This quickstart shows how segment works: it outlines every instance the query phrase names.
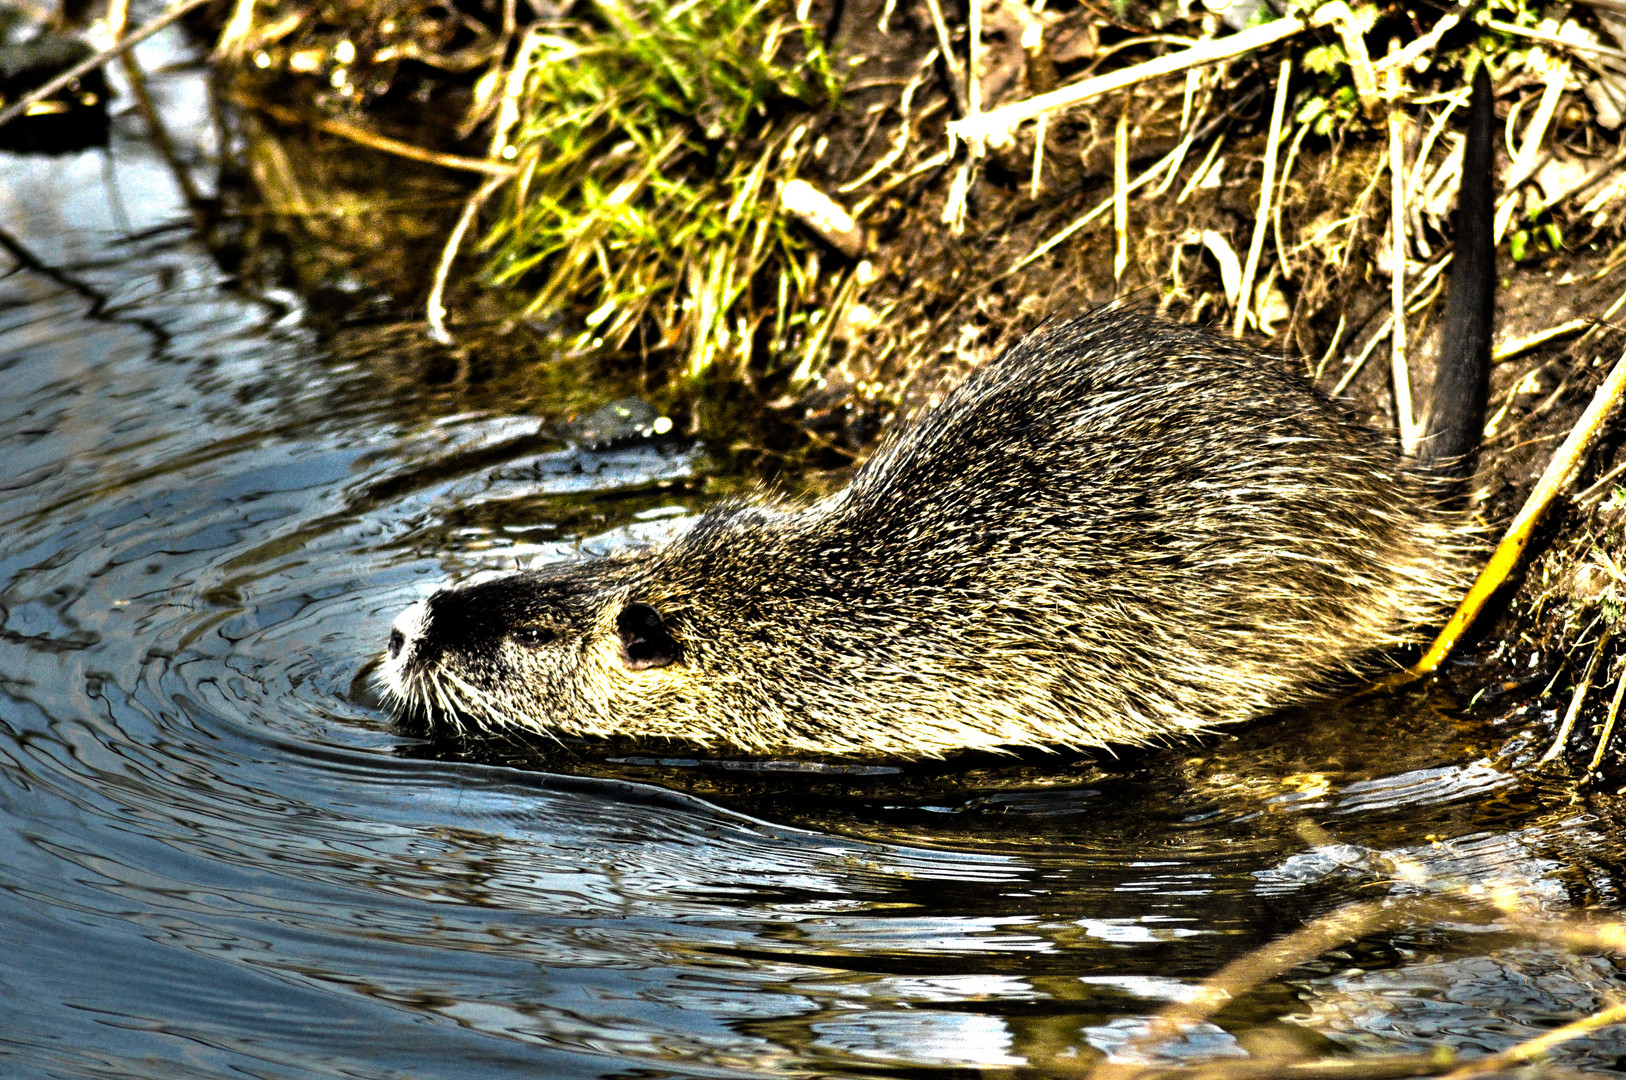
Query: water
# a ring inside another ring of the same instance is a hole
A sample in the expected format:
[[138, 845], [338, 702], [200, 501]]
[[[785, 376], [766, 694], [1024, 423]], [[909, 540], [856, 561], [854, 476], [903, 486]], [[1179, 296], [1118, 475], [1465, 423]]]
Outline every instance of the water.
[[[394, 613], [447, 577], [649, 535], [700, 507], [716, 462], [682, 443], [589, 452], [548, 439], [542, 420], [409, 385], [312, 330], [296, 296], [237, 283], [196, 240], [171, 180], [124, 116], [116, 125], [111, 191], [102, 156], [0, 160], [0, 213], [16, 268], [0, 281], [0, 1059], [14, 1077], [528, 1077], [957, 1076], [993, 1066], [1066, 1073], [1118, 1048], [1223, 963], [1351, 901], [1496, 885], [1534, 913], [1618, 903], [1620, 826], [1604, 811], [1519, 777], [1533, 747], [1524, 719], [1465, 718], [1420, 699], [1274, 719], [1230, 736], [1102, 761], [1036, 758], [891, 769], [427, 745], [392, 727], [364, 689]], [[1490, 922], [1375, 933], [1246, 996], [1165, 1052], [1176, 1059], [1243, 1054], [1264, 1034], [1324, 1053], [1499, 1049], [1596, 1008], [1626, 987], [1612, 962], [1537, 945]], [[191, 158], [213, 155], [203, 80], [183, 69], [154, 85]], [[1619, 1031], [1574, 1045], [1562, 1060], [1591, 1069], [1613, 1069], [1626, 1053]]]

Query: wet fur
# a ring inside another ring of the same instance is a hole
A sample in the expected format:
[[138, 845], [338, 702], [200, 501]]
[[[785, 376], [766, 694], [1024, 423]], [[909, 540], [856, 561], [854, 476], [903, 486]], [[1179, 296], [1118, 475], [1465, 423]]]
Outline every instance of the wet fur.
[[1451, 478], [1467, 471], [1483, 422], [1495, 275], [1491, 238], [1493, 101], [1483, 69], [1476, 78], [1451, 289], [1438, 376], [1418, 460], [1403, 458], [1390, 435], [1365, 426], [1277, 361], [1227, 339], [1132, 311], [1102, 310], [1047, 326], [969, 376], [913, 428], [885, 444], [843, 491], [805, 508], [740, 504], [715, 508], [666, 546], [639, 555], [552, 566], [438, 593], [399, 620], [382, 680], [394, 707], [439, 727], [520, 730], [556, 735], [669, 739], [748, 752], [933, 757], [957, 750], [1136, 744], [1243, 720], [1325, 694], [1443, 617], [1470, 576], [1471, 529]]
[[[1321, 694], [1447, 611], [1467, 573], [1462, 514], [1442, 508], [1438, 479], [1276, 362], [1228, 340], [1132, 312], [1105, 310], [1045, 328], [973, 374], [912, 430], [886, 444], [843, 491], [802, 510], [753, 505], [714, 508], [666, 547], [635, 556], [553, 566], [437, 595], [424, 642], [442, 653], [407, 698], [446, 718], [564, 735], [657, 737], [751, 752], [936, 756], [953, 750], [1133, 744], [1246, 719]], [[677, 654], [669, 666], [628, 671], [615, 619], [629, 602], [656, 608]], [[532, 649], [508, 639], [515, 626], [544, 626], [557, 639]]]

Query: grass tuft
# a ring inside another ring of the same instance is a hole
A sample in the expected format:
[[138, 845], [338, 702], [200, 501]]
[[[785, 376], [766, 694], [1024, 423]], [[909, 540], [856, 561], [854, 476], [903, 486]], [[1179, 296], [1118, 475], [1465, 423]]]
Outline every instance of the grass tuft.
[[755, 358], [789, 355], [810, 331], [817, 301], [811, 245], [778, 211], [777, 185], [794, 177], [811, 149], [812, 111], [833, 104], [839, 90], [819, 37], [777, 0], [594, 0], [582, 17], [549, 25], [515, 63], [527, 64], [512, 147], [518, 171], [485, 242], [495, 281], [530, 291], [529, 314], [561, 318], [579, 334], [580, 347], [680, 352], [691, 378], [717, 366], [742, 374]]

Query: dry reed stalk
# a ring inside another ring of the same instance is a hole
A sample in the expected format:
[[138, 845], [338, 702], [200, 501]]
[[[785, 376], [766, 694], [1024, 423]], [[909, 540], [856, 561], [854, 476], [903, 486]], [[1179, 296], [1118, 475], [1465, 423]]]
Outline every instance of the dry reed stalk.
[[847, 194], [863, 186], [892, 167], [906, 152], [915, 122], [911, 112], [913, 99], [940, 53], [934, 48], [928, 52], [915, 73], [904, 85], [897, 107], [902, 119], [892, 147], [859, 177], [845, 183], [836, 188], [837, 194]]
[[[1001, 273], [990, 282], [999, 280], [1019, 271], [1045, 255], [1111, 209], [1115, 202], [1114, 198], [1109, 198], [1038, 245], [1034, 250]], [[1125, 187], [1125, 194], [1130, 193], [1154, 179], [1175, 162], [1184, 156], [1184, 147], [1195, 138], [1189, 135], [1185, 141], [1167, 154]]]
[[1545, 73], [1543, 93], [1534, 114], [1526, 127], [1522, 143], [1510, 167], [1505, 184], [1503, 201], [1497, 207], [1494, 236], [1497, 244], [1503, 239], [1517, 203], [1520, 188], [1535, 172], [1540, 162], [1540, 151], [1554, 116], [1568, 76], [1570, 64], [1567, 58], [1554, 61]]
[[1566, 49], [1619, 59], [1626, 60], [1626, 51], [1613, 47], [1596, 43], [1569, 39], [1559, 35], [1494, 19], [1487, 19], [1483, 23], [1487, 28]]
[[175, 5], [109, 46], [69, 68], [23, 96], [0, 112], [0, 127], [26, 113], [31, 107], [63, 89], [82, 76], [114, 59], [173, 23], [189, 12], [203, 5], [208, 0], [179, 0]]
[[1563, 751], [1568, 741], [1587, 694], [1593, 682], [1604, 652], [1612, 637], [1612, 631], [1606, 627], [1601, 633], [1596, 647], [1582, 678], [1575, 688], [1570, 702], [1553, 742], [1536, 764], [1546, 764], [1557, 758]]
[[1115, 291], [1120, 290], [1124, 273], [1128, 263], [1128, 130], [1129, 114], [1133, 99], [1133, 93], [1127, 95], [1115, 128], [1114, 157], [1114, 191], [1112, 199], [1116, 240], [1114, 259], [1114, 273]]
[[1596, 772], [1612, 739], [1623, 701], [1626, 697], [1626, 663], [1617, 665], [1615, 692], [1593, 756], [1588, 766], [1587, 772], [1590, 776]]
[[1622, 355], [1599, 387], [1588, 406], [1552, 459], [1483, 570], [1426, 653], [1411, 667], [1376, 684], [1374, 688], [1392, 688], [1420, 679], [1438, 669], [1492, 595], [1498, 590], [1521, 559], [1533, 531], [1557, 494], [1569, 483], [1601, 429], [1606, 418], [1626, 387], [1626, 354]]
[[1349, 8], [1340, 0], [1322, 5], [1307, 21], [1291, 15], [1222, 38], [1199, 41], [1184, 50], [1080, 82], [948, 124], [950, 140], [961, 139], [976, 145], [1005, 145], [1012, 131], [1021, 123], [1114, 92], [1128, 89], [1141, 83], [1252, 52], [1295, 36], [1309, 28], [1335, 24], [1351, 19]]
[[1253, 286], [1267, 231], [1272, 218], [1272, 205], [1277, 155], [1293, 63], [1292, 54], [1288, 49], [1280, 62], [1278, 79], [1264, 155], [1258, 208], [1246, 262], [1244, 266], [1238, 295], [1233, 335], [1239, 337], [1244, 333], [1252, 304]]
[[1041, 116], [1036, 123], [1035, 143], [1030, 175], [1029, 194], [1030, 199], [1037, 199], [1042, 189], [1042, 172], [1044, 151], [1048, 132], [1048, 116]]
[[1528, 336], [1506, 342], [1496, 349], [1492, 357], [1492, 363], [1497, 364], [1510, 360], [1557, 339], [1583, 331], [1595, 324], [1593, 319], [1574, 319], [1569, 321], [1537, 332]]
[[211, 57], [215, 60], [240, 58], [247, 50], [247, 45], [251, 38], [254, 25], [254, 14], [255, 0], [235, 0], [232, 13], [218, 39]]
[[1287, 196], [1287, 186], [1297, 161], [1303, 141], [1311, 130], [1311, 124], [1299, 124], [1277, 182], [1280, 194], [1275, 200], [1272, 225], [1278, 265], [1284, 280], [1293, 281], [1291, 268], [1282, 238], [1282, 208]]
[[517, 171], [514, 165], [488, 158], [474, 158], [434, 151], [372, 132], [348, 122], [311, 115], [244, 95], [234, 94], [231, 100], [239, 105], [265, 114], [290, 125], [305, 125], [335, 136], [391, 155], [461, 171], [477, 172], [501, 178], [512, 177]]
[[444, 246], [425, 306], [429, 337], [441, 345], [452, 345], [453, 339], [445, 327], [444, 293], [450, 271], [464, 237], [484, 203], [508, 180], [508, 176], [494, 176], [487, 179], [465, 203], [461, 213]]
[[[1397, 432], [1404, 451], [1410, 456], [1417, 444], [1418, 432], [1414, 411], [1406, 352], [1406, 289], [1405, 274], [1407, 259], [1406, 228], [1404, 138], [1405, 115], [1401, 105], [1401, 87], [1398, 67], [1390, 65], [1386, 71], [1386, 96], [1388, 103], [1388, 142], [1391, 183], [1391, 319], [1390, 342], [1392, 383]], [[1398, 40], [1390, 40], [1390, 57], [1400, 52]]]

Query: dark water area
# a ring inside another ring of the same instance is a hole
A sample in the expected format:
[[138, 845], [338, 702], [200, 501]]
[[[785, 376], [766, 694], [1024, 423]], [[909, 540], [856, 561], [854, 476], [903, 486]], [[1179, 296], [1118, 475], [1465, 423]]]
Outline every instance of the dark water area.
[[[1541, 749], [1526, 724], [1418, 698], [1282, 717], [1199, 742], [1108, 759], [981, 760], [907, 769], [429, 745], [395, 728], [365, 692], [366, 676], [396, 612], [448, 578], [655, 537], [704, 505], [703, 482], [718, 467], [701, 446], [643, 443], [597, 452], [548, 438], [550, 417], [461, 408], [446, 393], [405, 389], [312, 331], [294, 294], [235, 281], [197, 240], [169, 173], [121, 113], [110, 154], [0, 158], [0, 220], [9, 253], [0, 293], [0, 1072], [8, 1077], [867, 1077], [1067, 1074], [1122, 1046], [1223, 964], [1349, 901], [1479, 890], [1540, 915], [1619, 905], [1620, 825], [1599, 807], [1523, 778], [1516, 767]], [[1245, 997], [1165, 1051], [1174, 1060], [1243, 1055], [1261, 1031], [1323, 1053], [1497, 1050], [1600, 1007], [1626, 983], [1611, 959], [1560, 952], [1484, 922], [1375, 933]], [[199, 161], [215, 155], [204, 79], [182, 68], [154, 82], [160, 104]], [[1560, 1061], [1598, 1071], [1626, 1066], [1626, 1032], [1614, 1028], [1561, 1051]]]

